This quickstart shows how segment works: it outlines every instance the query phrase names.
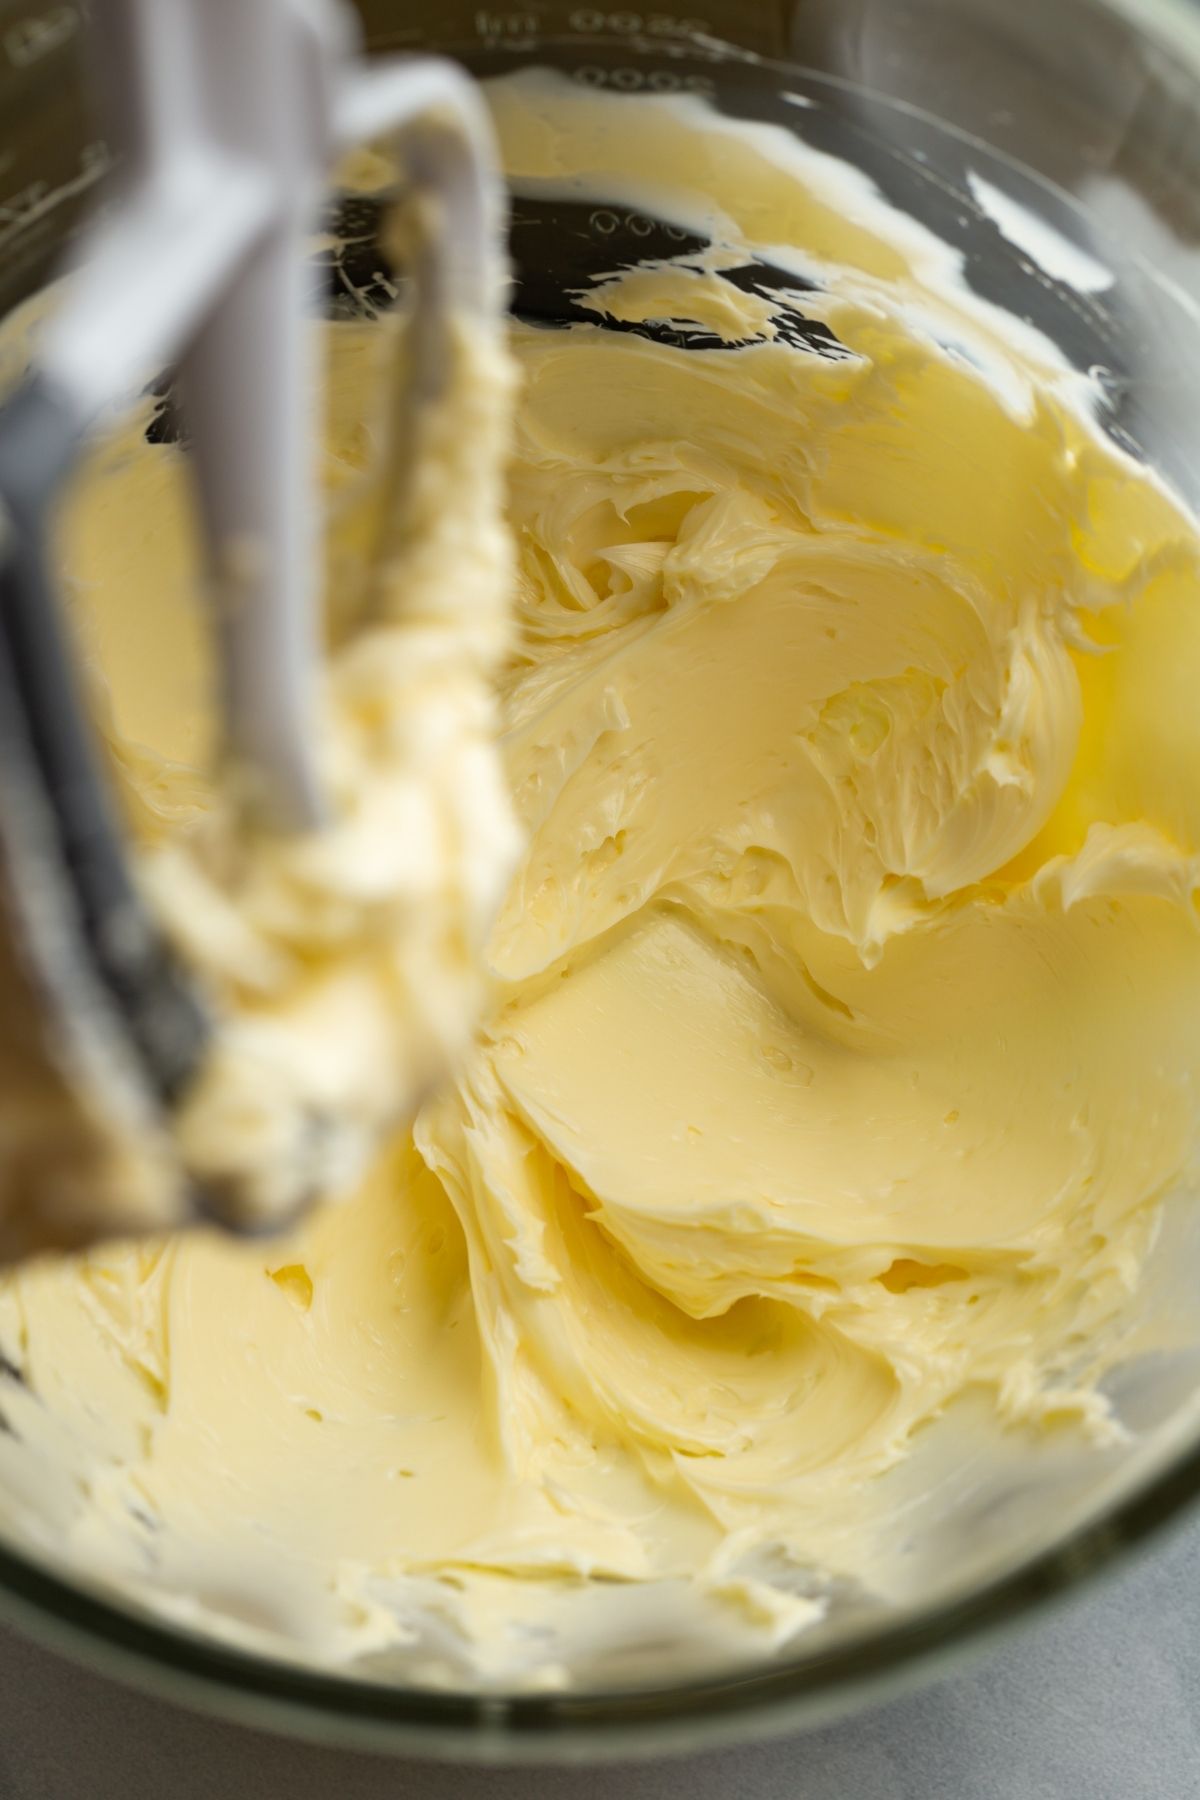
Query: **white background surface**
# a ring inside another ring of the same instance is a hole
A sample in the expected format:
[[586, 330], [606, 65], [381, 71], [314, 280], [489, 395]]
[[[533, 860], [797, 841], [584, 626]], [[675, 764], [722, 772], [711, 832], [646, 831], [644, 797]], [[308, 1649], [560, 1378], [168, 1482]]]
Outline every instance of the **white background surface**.
[[401, 1800], [763, 1800], [1200, 1800], [1200, 1524], [1194, 1522], [1068, 1605], [1018, 1632], [967, 1673], [829, 1729], [762, 1746], [721, 1752], [701, 1758], [573, 1770], [487, 1771], [405, 1763], [310, 1748], [209, 1721], [125, 1691], [0, 1631], [0, 1800]]

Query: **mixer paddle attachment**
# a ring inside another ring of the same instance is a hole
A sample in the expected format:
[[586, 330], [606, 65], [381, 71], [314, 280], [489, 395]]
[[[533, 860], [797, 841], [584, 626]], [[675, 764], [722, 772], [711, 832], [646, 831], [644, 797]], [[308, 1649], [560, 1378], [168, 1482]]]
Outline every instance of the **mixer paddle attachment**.
[[[410, 405], [429, 406], [452, 379], [456, 339], [465, 326], [498, 343], [504, 304], [499, 188], [486, 113], [468, 77], [440, 59], [360, 59], [348, 10], [325, 0], [95, 0], [93, 41], [117, 162], [115, 202], [92, 222], [61, 301], [39, 334], [29, 375], [0, 411], [0, 859], [10, 942], [0, 980], [15, 1008], [42, 1021], [36, 1037], [46, 1082], [140, 1145], [141, 1168], [113, 1222], [121, 1228], [176, 1223], [199, 1212], [248, 1230], [290, 1214], [325, 1177], [319, 1167], [263, 1185], [261, 1168], [240, 1194], [236, 1168], [215, 1184], [181, 1152], [174, 1124], [222, 1035], [218, 1011], [142, 883], [121, 820], [105, 752], [86, 710], [68, 621], [57, 594], [50, 540], [58, 500], [88, 441], [164, 367], [178, 369], [201, 526], [228, 790], [249, 832], [307, 840], [325, 831], [335, 802], [323, 782], [314, 723], [323, 673], [314, 433], [319, 385], [313, 329], [305, 314], [309, 238], [334, 158], [354, 145], [383, 138], [394, 153], [399, 185], [427, 222], [409, 307]], [[48, 1230], [52, 1241], [83, 1241], [110, 1228], [77, 1194]]]

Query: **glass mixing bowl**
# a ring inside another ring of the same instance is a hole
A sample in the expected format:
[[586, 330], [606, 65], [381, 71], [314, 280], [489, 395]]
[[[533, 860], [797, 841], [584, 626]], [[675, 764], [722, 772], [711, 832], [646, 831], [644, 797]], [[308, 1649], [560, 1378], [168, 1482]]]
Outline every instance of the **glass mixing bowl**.
[[[1126, 448], [1160, 468], [1187, 501], [1200, 502], [1200, 8], [1176, 0], [697, 0], [694, 9], [551, 5], [464, 7], [363, 0], [360, 9], [372, 49], [440, 48], [485, 77], [548, 64], [582, 85], [633, 94], [698, 93], [729, 114], [798, 127], [808, 142], [859, 165], [887, 196], [964, 251], [969, 282], [1054, 338], [1079, 367], [1100, 371], [1109, 403], [1103, 425]], [[984, 1450], [945, 1477], [936, 1527], [912, 1559], [906, 1591], [836, 1614], [770, 1663], [732, 1670], [703, 1661], [686, 1677], [604, 1675], [559, 1695], [443, 1693], [360, 1674], [327, 1674], [227, 1648], [58, 1573], [8, 1530], [0, 1547], [0, 1601], [20, 1622], [102, 1668], [205, 1708], [305, 1735], [415, 1753], [498, 1760], [584, 1757], [699, 1744], [823, 1721], [923, 1671], [947, 1669], [959, 1654], [1075, 1586], [1186, 1507], [1200, 1491], [1200, 1219], [1175, 1208], [1137, 1302], [1173, 1327], [1173, 1349], [1125, 1368], [1110, 1389], [1130, 1441], [1080, 1460], [1054, 1448], [991, 1467]], [[82, 7], [43, 0], [0, 0], [0, 314], [45, 282], [107, 169], [107, 150], [91, 125], [79, 68]], [[522, 282], [544, 308], [566, 307], [575, 251], [549, 233], [523, 255]], [[1091, 284], [1078, 273], [1099, 263], [1111, 280]], [[602, 208], [587, 229], [612, 233]]]

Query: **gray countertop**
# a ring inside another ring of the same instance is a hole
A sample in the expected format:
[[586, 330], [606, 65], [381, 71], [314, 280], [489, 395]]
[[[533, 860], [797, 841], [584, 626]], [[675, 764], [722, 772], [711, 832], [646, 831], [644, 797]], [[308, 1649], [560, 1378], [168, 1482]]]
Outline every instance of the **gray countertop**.
[[0, 1630], [0, 1800], [315, 1800], [541, 1800], [662, 1800], [685, 1791], [691, 1800], [1114, 1800], [1200, 1800], [1200, 1525], [1199, 1521], [1177, 1531], [1096, 1588], [1016, 1634], [965, 1673], [839, 1725], [760, 1747], [731, 1750], [694, 1759], [566, 1771], [484, 1771], [395, 1762], [316, 1749], [204, 1720], [83, 1672]]

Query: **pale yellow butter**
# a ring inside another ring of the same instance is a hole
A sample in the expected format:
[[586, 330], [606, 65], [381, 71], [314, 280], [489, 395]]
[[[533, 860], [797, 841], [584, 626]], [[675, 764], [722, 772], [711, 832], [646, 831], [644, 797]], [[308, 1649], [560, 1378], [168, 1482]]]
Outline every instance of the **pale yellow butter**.
[[[52, 1467], [86, 1474], [86, 1496], [63, 1484], [49, 1511], [66, 1554], [203, 1627], [333, 1660], [416, 1644], [430, 1677], [564, 1681], [564, 1596], [596, 1595], [613, 1642], [646, 1633], [639, 1593], [690, 1592], [739, 1654], [781, 1642], [819, 1615], [825, 1578], [869, 1576], [888, 1532], [875, 1485], [964, 1394], [984, 1395], [996, 1428], [1101, 1440], [1116, 1428], [1099, 1390], [1169, 1190], [1192, 1191], [1200, 1050], [1198, 541], [1192, 520], [1089, 421], [1087, 388], [1047, 344], [967, 295], [948, 253], [835, 164], [682, 106], [513, 83], [494, 96], [509, 168], [524, 181], [584, 182], [629, 205], [663, 199], [733, 244], [788, 249], [830, 288], [804, 298], [851, 354], [828, 362], [775, 343], [688, 353], [596, 327], [513, 333], [522, 378], [509, 506], [517, 550], [517, 644], [501, 686], [505, 759], [527, 845], [490, 943], [487, 1025], [460, 1072], [354, 1194], [281, 1242], [180, 1241], [24, 1271], [0, 1296], [0, 1338], [29, 1372], [0, 1471], [41, 1443]], [[151, 855], [180, 842], [198, 795], [178, 542], [178, 458], [132, 439], [79, 499], [70, 544], [78, 601], [111, 684], [114, 730], [175, 760], [122, 753]], [[731, 341], [770, 328], [767, 309], [722, 279], [719, 256], [702, 269], [647, 270], [594, 298], [623, 319], [700, 318]], [[371, 426], [377, 328], [331, 326], [330, 492], [341, 505]], [[324, 1040], [334, 1071], [362, 1054], [348, 1016]], [[353, 513], [334, 536], [334, 571], [354, 567]]]

